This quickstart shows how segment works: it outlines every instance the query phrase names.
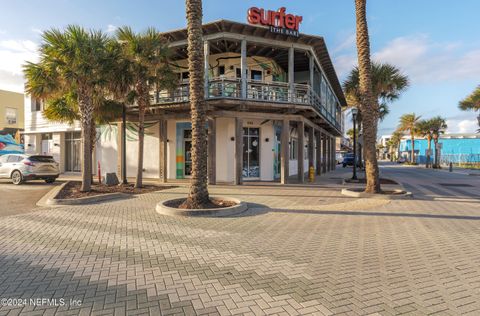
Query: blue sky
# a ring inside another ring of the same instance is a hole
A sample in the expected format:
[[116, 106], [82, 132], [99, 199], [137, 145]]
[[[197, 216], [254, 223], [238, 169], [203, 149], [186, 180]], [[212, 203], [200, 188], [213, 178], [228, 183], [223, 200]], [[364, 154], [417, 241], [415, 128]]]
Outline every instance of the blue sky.
[[[480, 9], [480, 1], [474, 0], [451, 1], [443, 0], [368, 0], [368, 17], [373, 58], [378, 61], [389, 62], [400, 68], [411, 79], [411, 85], [401, 98], [390, 106], [391, 114], [380, 124], [379, 135], [391, 132], [396, 126], [400, 115], [413, 111], [426, 119], [437, 114], [447, 118], [450, 132], [473, 132], [477, 129], [475, 113], [458, 111], [457, 102], [470, 93], [480, 82], [480, 39], [478, 35], [478, 13]], [[119, 26], [128, 25], [139, 31], [151, 25], [162, 31], [185, 27], [184, 1], [147, 0], [77, 0], [9, 1], [1, 0], [2, 16], [0, 20], [0, 89], [22, 91], [21, 66], [25, 60], [35, 60], [37, 46], [40, 42], [40, 32], [51, 27], [61, 28], [69, 24], [77, 24], [110, 32]], [[246, 22], [246, 11], [251, 5], [274, 10], [284, 5], [291, 12], [304, 17], [300, 32], [324, 36], [340, 80], [344, 79], [348, 72], [356, 62], [354, 0], [243, 1], [204, 0], [204, 21], [211, 21], [223, 18], [242, 22]]]

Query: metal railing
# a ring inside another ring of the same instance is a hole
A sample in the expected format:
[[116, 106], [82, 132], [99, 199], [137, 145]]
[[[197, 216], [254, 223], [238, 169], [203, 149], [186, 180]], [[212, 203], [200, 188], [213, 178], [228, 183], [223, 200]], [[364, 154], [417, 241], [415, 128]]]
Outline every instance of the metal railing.
[[[309, 85], [303, 84], [294, 84], [291, 90], [288, 83], [280, 82], [267, 82], [255, 80], [248, 80], [247, 84], [246, 99], [265, 102], [289, 103], [313, 106], [329, 123], [336, 127], [337, 131], [342, 131], [342, 122], [337, 121], [334, 115], [327, 110], [320, 97]], [[210, 79], [208, 83], [208, 99], [223, 98], [238, 99], [242, 99], [241, 78], [235, 78], [233, 79], [220, 77]], [[151, 104], [163, 104], [188, 102], [189, 98], [189, 85], [187, 81], [182, 81], [175, 90], [167, 91], [161, 91], [151, 95]]]

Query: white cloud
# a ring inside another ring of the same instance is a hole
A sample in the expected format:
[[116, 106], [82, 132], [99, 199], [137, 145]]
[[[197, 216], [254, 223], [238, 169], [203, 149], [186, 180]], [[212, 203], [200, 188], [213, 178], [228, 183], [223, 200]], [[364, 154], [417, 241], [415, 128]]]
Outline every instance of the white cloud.
[[1, 29], [0, 29], [0, 35], [8, 33], [6, 32], [8, 31]]
[[373, 54], [373, 59], [377, 61], [392, 63], [404, 71], [410, 78], [414, 82], [435, 82], [449, 80], [460, 80], [476, 78], [480, 72], [480, 49], [464, 52], [460, 52], [461, 45], [458, 43], [439, 43], [431, 41], [427, 35], [417, 35], [413, 36], [399, 37], [391, 41], [383, 48]]
[[38, 28], [33, 27], [32, 26], [31, 31], [38, 34], [42, 34], [43, 32], [42, 30]]
[[118, 27], [114, 25], [110, 24], [107, 27], [106, 33], [107, 31], [107, 33], [111, 33], [115, 32]]
[[479, 128], [477, 121], [473, 113], [472, 114], [473, 119], [465, 119], [461, 120], [457, 119], [448, 119], [446, 123], [448, 127], [447, 132], [450, 133], [475, 133]]
[[[434, 42], [425, 34], [417, 34], [417, 35], [397, 37], [390, 41], [382, 48], [372, 54], [372, 59], [379, 62], [388, 62], [400, 68], [414, 83], [428, 83], [451, 80], [465, 80], [478, 78], [480, 71], [480, 48], [471, 50], [466, 52], [462, 50], [462, 44], [458, 42]], [[357, 63], [355, 52], [341, 54], [341, 52], [353, 47], [354, 49], [354, 36], [351, 33], [332, 50], [334, 56], [334, 64], [338, 74], [342, 79]]]
[[36, 62], [38, 59], [38, 52], [37, 54], [38, 45], [30, 40], [5, 40], [0, 42], [0, 87], [3, 89], [23, 92], [24, 88], [24, 82], [22, 68], [26, 61]]

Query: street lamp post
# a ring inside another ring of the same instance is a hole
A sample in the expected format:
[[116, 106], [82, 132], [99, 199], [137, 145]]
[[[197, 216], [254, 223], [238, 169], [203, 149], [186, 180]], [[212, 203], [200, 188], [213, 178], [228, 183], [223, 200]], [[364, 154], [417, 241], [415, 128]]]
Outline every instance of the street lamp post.
[[356, 141], [357, 143], [356, 134], [356, 118], [358, 111], [358, 109], [356, 108], [352, 108], [351, 113], [352, 113], [353, 127], [353, 152], [354, 156], [353, 163], [353, 171], [352, 180], [358, 180], [357, 177], [356, 171], [357, 157], [357, 150]]

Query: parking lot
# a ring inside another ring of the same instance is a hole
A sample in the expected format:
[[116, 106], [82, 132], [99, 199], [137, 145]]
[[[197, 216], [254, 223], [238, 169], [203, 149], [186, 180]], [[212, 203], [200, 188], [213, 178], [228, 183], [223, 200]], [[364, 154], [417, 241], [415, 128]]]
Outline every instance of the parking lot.
[[40, 199], [54, 186], [59, 184], [59, 182], [52, 184], [48, 184], [41, 180], [28, 182], [21, 185], [13, 185], [8, 179], [2, 179], [0, 182], [0, 216], [6, 216], [30, 212], [36, 208], [36, 202]]

